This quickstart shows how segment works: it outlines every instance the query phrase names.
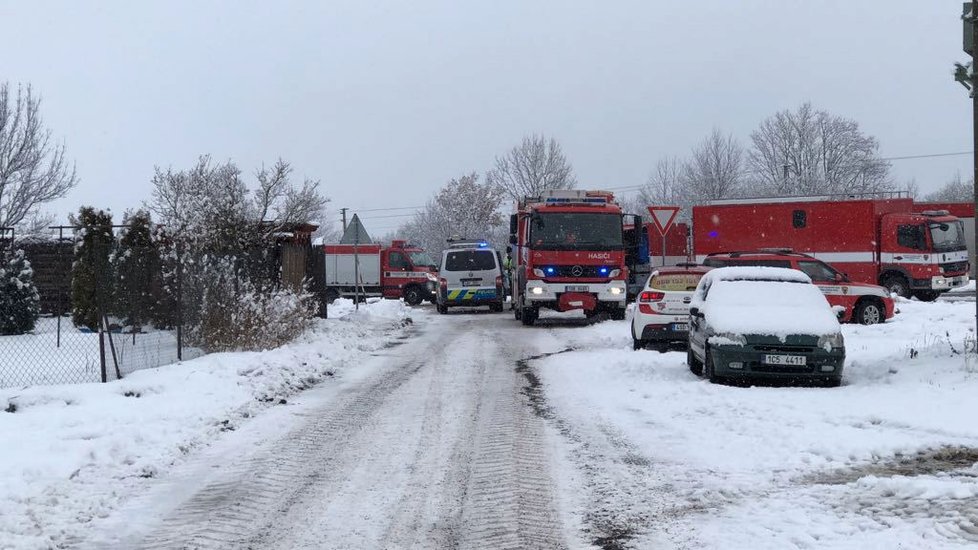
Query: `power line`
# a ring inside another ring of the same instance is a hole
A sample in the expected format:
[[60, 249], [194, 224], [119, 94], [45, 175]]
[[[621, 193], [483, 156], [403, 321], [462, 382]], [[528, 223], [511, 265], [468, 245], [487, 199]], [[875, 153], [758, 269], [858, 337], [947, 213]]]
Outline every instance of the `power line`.
[[918, 159], [923, 158], [945, 157], [952, 156], [957, 156], [970, 155], [974, 153], [974, 151], [963, 151], [965, 152], [943, 153], [929, 154], [919, 155], [903, 156], [883, 158], [879, 159], [884, 161], [895, 160]]
[[393, 207], [382, 208], [360, 209], [351, 208], [349, 209], [358, 212], [364, 212], [385, 211], [408, 210], [415, 210], [419, 209], [424, 208], [424, 204], [419, 206]]

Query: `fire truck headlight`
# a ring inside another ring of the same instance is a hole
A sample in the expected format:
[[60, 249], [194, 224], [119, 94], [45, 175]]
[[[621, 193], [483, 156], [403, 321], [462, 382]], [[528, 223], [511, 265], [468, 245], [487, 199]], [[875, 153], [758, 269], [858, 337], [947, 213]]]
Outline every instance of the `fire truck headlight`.
[[610, 294], [615, 295], [620, 295], [624, 292], [622, 288], [616, 287], [610, 287], [609, 290]]
[[534, 268], [533, 270], [533, 274], [538, 277], [545, 277], [544, 271], [542, 269], [538, 268]]
[[530, 289], [530, 292], [535, 295], [541, 295], [544, 293], [544, 289], [541, 287], [534, 287]]

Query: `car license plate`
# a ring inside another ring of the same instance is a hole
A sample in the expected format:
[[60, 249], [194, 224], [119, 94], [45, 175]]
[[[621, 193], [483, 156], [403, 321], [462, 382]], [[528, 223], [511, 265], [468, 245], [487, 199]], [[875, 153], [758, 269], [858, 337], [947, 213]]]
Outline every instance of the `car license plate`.
[[807, 364], [807, 358], [804, 356], [782, 355], [764, 355], [763, 362], [769, 365], [781, 365], [804, 366]]
[[564, 288], [566, 292], [588, 292], [590, 288], [586, 285], [568, 285]]
[[687, 332], [689, 331], [689, 327], [688, 323], [673, 323], [672, 326], [672, 330], [675, 331], [680, 331]]
[[476, 287], [481, 285], [482, 281], [480, 280], [463, 280], [462, 282], [462, 286], [465, 287]]

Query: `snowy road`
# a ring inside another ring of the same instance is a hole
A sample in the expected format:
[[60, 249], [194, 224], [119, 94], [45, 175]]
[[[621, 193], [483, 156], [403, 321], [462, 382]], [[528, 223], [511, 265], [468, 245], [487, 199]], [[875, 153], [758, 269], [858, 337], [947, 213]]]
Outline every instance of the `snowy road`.
[[[554, 501], [551, 457], [542, 419], [534, 413], [525, 390], [528, 380], [519, 370], [520, 360], [541, 351], [515, 337], [520, 332], [511, 317], [496, 315], [455, 315], [434, 318], [392, 348], [374, 354], [373, 360], [382, 363], [373, 376], [317, 405], [315, 395], [293, 412], [293, 426], [281, 436], [250, 447], [237, 457], [220, 456], [217, 464], [194, 463], [187, 477], [196, 479], [201, 471], [213, 471], [205, 483], [167, 513], [158, 525], [147, 525], [148, 533], [132, 533], [129, 541], [109, 541], [107, 547], [130, 545], [146, 548], [555, 548], [568, 547]], [[156, 502], [144, 501], [141, 506], [157, 510], [175, 498], [161, 489]]]
[[0, 463], [0, 545], [1, 549], [68, 548], [124, 549], [517, 548], [682, 549], [705, 548], [957, 548], [978, 546], [978, 364], [974, 350], [974, 302], [900, 302], [901, 315], [884, 325], [843, 327], [848, 349], [842, 388], [744, 387], [714, 385], [689, 373], [683, 352], [632, 351], [627, 321], [586, 322], [582, 319], [543, 319], [534, 328], [523, 327], [508, 314], [456, 313], [446, 316], [394, 302], [373, 303], [355, 313], [349, 308], [296, 343], [270, 352], [217, 355], [132, 376], [118, 383], [14, 389], [0, 395], [10, 414], [0, 418], [0, 435], [20, 442]]

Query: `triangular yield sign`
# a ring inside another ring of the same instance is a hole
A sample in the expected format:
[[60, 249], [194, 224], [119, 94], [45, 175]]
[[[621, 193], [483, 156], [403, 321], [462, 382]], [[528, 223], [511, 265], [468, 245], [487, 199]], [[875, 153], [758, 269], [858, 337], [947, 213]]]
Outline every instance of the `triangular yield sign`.
[[341, 239], [340, 244], [352, 245], [353, 244], [371, 244], [372, 240], [356, 214], [354, 214], [351, 221], [347, 227], [345, 232]]
[[649, 206], [647, 209], [660, 233], [660, 234], [665, 235], [671, 227], [681, 207], [673, 206]]

